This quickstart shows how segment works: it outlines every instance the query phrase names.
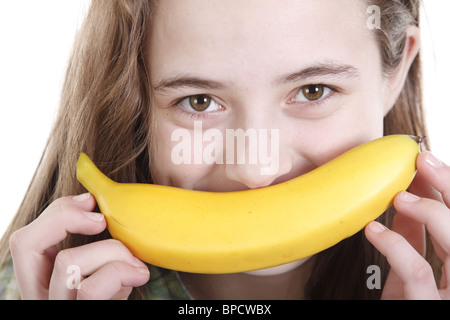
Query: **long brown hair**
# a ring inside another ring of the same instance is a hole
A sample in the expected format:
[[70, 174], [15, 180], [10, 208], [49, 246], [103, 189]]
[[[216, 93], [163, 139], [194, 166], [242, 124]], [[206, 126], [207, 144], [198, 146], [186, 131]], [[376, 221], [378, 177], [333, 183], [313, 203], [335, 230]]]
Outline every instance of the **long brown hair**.
[[[150, 102], [149, 81], [144, 60], [144, 48], [147, 22], [151, 17], [153, 1], [141, 0], [93, 0], [82, 27], [77, 35], [67, 70], [61, 97], [59, 112], [39, 164], [17, 213], [2, 239], [0, 246], [0, 264], [9, 254], [9, 237], [16, 230], [36, 219], [49, 204], [60, 197], [79, 194], [85, 191], [76, 179], [75, 166], [80, 152], [86, 152], [100, 166], [103, 171], [118, 181], [151, 183], [149, 156], [150, 134]], [[61, 248], [71, 247], [109, 237], [106, 230], [100, 235], [89, 237], [70, 234], [62, 244]]]
[[[75, 175], [75, 163], [80, 152], [87, 152], [103, 172], [116, 181], [152, 183], [150, 167], [151, 123], [150, 113], [151, 99], [147, 66], [145, 62], [145, 38], [153, 10], [154, 0], [93, 0], [89, 12], [77, 37], [67, 71], [60, 104], [60, 111], [40, 162], [24, 199], [0, 244], [0, 265], [9, 254], [8, 239], [12, 233], [37, 218], [50, 203], [60, 197], [84, 192]], [[385, 259], [371, 246], [361, 232], [316, 256], [314, 270], [306, 290], [307, 296], [313, 299], [355, 299], [378, 298], [381, 290], [369, 291], [365, 283], [367, 277], [366, 270], [369, 265], [379, 265], [385, 276], [388, 269]], [[419, 14], [420, 0], [374, 0], [372, 4], [378, 5], [382, 13], [382, 28], [376, 32], [383, 58], [384, 72], [397, 68], [405, 47], [406, 29], [411, 24], [419, 25]], [[420, 57], [417, 57], [411, 68], [405, 85], [393, 109], [385, 118], [385, 134], [402, 133], [421, 136], [426, 135], [422, 109]], [[96, 236], [69, 235], [60, 248], [67, 248], [110, 237], [106, 231]], [[388, 211], [379, 219], [389, 226], [394, 212]], [[139, 297], [140, 289], [135, 289], [133, 297]]]

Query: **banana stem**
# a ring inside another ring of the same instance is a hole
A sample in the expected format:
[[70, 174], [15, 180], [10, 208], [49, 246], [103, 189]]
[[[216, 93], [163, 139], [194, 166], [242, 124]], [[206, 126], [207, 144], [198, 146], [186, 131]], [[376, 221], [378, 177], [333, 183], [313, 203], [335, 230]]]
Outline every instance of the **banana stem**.
[[424, 148], [425, 148], [424, 143], [427, 137], [428, 136], [421, 136], [423, 137], [418, 136], [410, 135], [408, 136], [419, 144], [419, 152], [422, 152]]
[[425, 143], [423, 142], [426, 140], [427, 136], [420, 137], [420, 136], [409, 135], [409, 137], [415, 141], [419, 144]]
[[80, 182], [89, 192], [95, 196], [99, 194], [104, 190], [111, 187], [111, 184], [114, 184], [114, 181], [110, 179], [99, 170], [91, 160], [85, 153], [81, 153], [78, 159], [77, 164], [77, 178]]

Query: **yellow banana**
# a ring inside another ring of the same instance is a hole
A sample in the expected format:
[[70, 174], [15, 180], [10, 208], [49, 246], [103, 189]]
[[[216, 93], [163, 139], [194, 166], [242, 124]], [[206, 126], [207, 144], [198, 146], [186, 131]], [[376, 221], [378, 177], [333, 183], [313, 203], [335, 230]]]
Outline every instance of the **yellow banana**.
[[215, 192], [195, 191], [160, 185], [116, 183], [102, 174], [85, 154], [80, 155], [77, 165], [77, 178], [96, 199], [101, 211], [106, 217], [108, 228], [112, 236], [125, 244], [135, 256], [153, 265], [180, 271], [199, 273], [234, 273], [266, 268], [291, 262], [317, 253], [356, 233], [390, 207], [396, 194], [409, 186], [416, 172], [416, 157], [420, 151], [418, 141], [407, 135], [391, 135], [363, 144], [308, 173], [283, 183], [259, 189], [229, 192]]

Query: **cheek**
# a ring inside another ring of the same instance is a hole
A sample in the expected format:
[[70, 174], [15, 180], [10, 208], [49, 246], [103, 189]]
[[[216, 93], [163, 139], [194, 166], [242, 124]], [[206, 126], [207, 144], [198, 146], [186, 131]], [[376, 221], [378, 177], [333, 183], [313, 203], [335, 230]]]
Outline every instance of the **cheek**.
[[153, 133], [153, 144], [151, 148], [153, 154], [151, 167], [153, 180], [155, 184], [180, 187], [186, 189], [194, 189], [194, 182], [199, 180], [209, 172], [210, 166], [195, 163], [194, 150], [195, 146], [194, 139], [194, 135], [191, 130], [182, 129], [175, 125], [171, 125], [171, 121], [165, 120], [159, 122], [157, 128]]
[[164, 125], [163, 126], [164, 122], [159, 121], [156, 128], [152, 133], [151, 158], [151, 167], [152, 177], [155, 184], [166, 185], [171, 185], [171, 179], [169, 173], [177, 168], [173, 162], [171, 158], [171, 152], [172, 146], [171, 137], [173, 130], [170, 126]]
[[383, 136], [383, 115], [382, 108], [371, 104], [367, 104], [363, 107], [357, 105], [342, 109], [340, 113], [316, 123], [312, 123], [304, 130], [299, 131], [296, 141], [297, 152], [316, 166], [320, 166], [347, 151], [361, 144]]

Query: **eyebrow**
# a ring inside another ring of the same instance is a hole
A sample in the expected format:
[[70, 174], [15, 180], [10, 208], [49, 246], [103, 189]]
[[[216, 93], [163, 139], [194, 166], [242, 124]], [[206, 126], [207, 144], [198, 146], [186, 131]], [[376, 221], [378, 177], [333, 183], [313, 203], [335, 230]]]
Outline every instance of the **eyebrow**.
[[351, 79], [357, 79], [361, 77], [360, 73], [356, 67], [346, 64], [341, 64], [330, 62], [332, 63], [323, 63], [300, 70], [300, 71], [284, 75], [277, 79], [276, 84], [283, 84], [296, 81], [307, 80], [311, 78], [330, 77], [336, 78]]
[[[360, 78], [360, 72], [354, 66], [330, 62], [331, 63], [322, 63], [302, 69], [302, 70], [284, 75], [276, 79], [275, 83], [276, 85], [305, 80], [312, 78], [327, 77], [350, 79], [353, 78]], [[156, 91], [165, 91], [171, 89], [177, 89], [183, 87], [187, 87], [212, 90], [217, 89], [222, 89], [231, 85], [226, 83], [208, 79], [188, 74], [181, 74], [170, 78], [162, 80], [156, 84], [152, 89]]]
[[153, 87], [153, 90], [158, 91], [164, 91], [170, 89], [176, 89], [182, 87], [190, 87], [202, 89], [211, 89], [209, 90], [217, 89], [221, 89], [228, 86], [224, 83], [199, 77], [191, 75], [186, 74], [184, 75], [180, 75], [163, 80]]

